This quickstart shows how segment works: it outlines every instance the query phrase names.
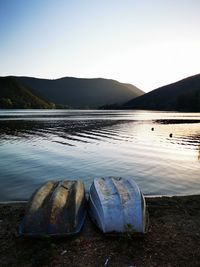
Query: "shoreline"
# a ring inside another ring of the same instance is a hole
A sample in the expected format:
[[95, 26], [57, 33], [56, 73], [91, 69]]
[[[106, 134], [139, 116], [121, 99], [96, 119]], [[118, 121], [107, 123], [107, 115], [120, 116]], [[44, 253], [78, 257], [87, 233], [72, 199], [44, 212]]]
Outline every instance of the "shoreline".
[[0, 203], [0, 258], [1, 266], [77, 266], [117, 266], [121, 267], [162, 266], [200, 266], [200, 195], [191, 195], [189, 196], [145, 196], [150, 222], [148, 233], [141, 237], [131, 237], [127, 236], [115, 237], [108, 237], [100, 233], [92, 223], [88, 217], [80, 234], [74, 237], [51, 239], [53, 238], [35, 239], [30, 239], [18, 237], [18, 226], [24, 215], [26, 202], [14, 202]]
[[[155, 198], [167, 198], [182, 197], [180, 198], [185, 197], [196, 197], [200, 196], [200, 194], [195, 193], [190, 195], [183, 195], [185, 194], [181, 195], [182, 194], [178, 195], [146, 195], [143, 193], [144, 198], [148, 201], [148, 199]], [[28, 203], [29, 199], [25, 200], [14, 200], [4, 201], [0, 201], [0, 205], [9, 204], [7, 205], [14, 204], [12, 205], [17, 204], [24, 204]], [[88, 192], [86, 192], [86, 198], [88, 198]]]

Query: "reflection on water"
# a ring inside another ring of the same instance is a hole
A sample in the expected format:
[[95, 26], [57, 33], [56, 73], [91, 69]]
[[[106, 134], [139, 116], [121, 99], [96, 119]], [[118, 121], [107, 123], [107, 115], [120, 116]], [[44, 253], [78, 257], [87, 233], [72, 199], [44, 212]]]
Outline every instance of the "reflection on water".
[[[50, 179], [83, 179], [87, 190], [94, 177], [115, 175], [133, 177], [145, 194], [188, 194], [199, 193], [200, 185], [199, 171], [200, 151], [200, 113], [155, 112], [151, 111], [102, 111], [28, 110], [0, 110], [0, 175], [1, 189], [0, 200], [16, 200], [27, 199], [33, 191], [43, 182]], [[173, 136], [169, 137], [171, 132]]]
[[200, 162], [200, 144], [198, 147], [198, 159]]

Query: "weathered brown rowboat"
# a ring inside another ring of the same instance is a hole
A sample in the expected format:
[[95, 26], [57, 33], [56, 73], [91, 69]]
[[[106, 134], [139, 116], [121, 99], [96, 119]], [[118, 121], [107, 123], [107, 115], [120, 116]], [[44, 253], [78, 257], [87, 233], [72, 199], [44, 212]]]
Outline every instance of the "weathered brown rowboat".
[[53, 236], [58, 236], [73, 235], [79, 233], [84, 223], [86, 214], [86, 204], [85, 191], [83, 182], [79, 181], [69, 180], [63, 181], [51, 181], [47, 182], [37, 190], [34, 192], [27, 205], [25, 216], [20, 226], [19, 231], [20, 235], [29, 236], [42, 236], [46, 235]]

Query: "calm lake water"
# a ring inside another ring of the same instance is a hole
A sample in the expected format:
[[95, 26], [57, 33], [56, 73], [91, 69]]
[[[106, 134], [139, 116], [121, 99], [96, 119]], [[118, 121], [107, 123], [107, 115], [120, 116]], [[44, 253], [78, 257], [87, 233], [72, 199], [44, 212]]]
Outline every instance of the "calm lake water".
[[[32, 192], [45, 181], [53, 179], [82, 179], [85, 183], [87, 191], [94, 177], [111, 176], [131, 177], [136, 181], [143, 192], [149, 195], [183, 195], [200, 193], [200, 113], [183, 113], [140, 111], [102, 111], [38, 110], [0, 110], [0, 201], [23, 200], [29, 198]], [[172, 138], [168, 135], [172, 133]]]

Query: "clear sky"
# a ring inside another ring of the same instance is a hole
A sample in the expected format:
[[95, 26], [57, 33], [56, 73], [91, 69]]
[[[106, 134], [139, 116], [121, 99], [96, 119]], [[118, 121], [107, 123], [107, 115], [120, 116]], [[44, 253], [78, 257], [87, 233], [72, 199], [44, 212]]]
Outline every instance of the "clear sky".
[[65, 76], [84, 77], [99, 77], [115, 79], [121, 82], [132, 83], [146, 92], [161, 86], [200, 72], [200, 0], [0, 0], [0, 76], [12, 75], [29, 76], [48, 78], [57, 78]]

